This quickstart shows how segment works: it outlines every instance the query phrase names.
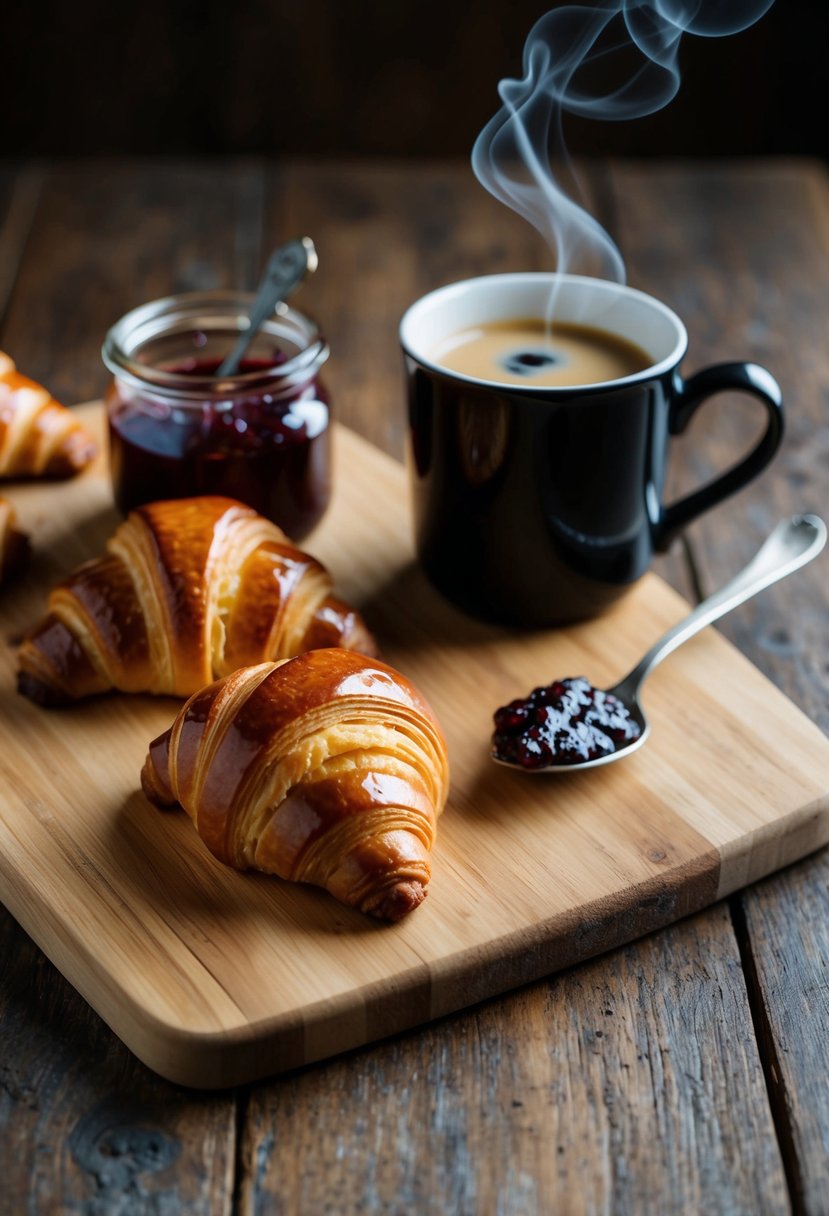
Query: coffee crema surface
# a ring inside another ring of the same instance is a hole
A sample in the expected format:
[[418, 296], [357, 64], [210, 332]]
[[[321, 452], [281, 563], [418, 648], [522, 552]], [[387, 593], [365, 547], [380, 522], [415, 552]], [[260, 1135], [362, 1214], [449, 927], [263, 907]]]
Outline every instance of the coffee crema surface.
[[485, 323], [458, 331], [444, 339], [429, 352], [432, 360], [448, 370], [478, 379], [525, 387], [566, 387], [607, 383], [648, 369], [652, 361], [640, 347], [618, 336], [596, 328], [569, 323], [554, 323], [551, 327], [538, 318], [518, 319]]

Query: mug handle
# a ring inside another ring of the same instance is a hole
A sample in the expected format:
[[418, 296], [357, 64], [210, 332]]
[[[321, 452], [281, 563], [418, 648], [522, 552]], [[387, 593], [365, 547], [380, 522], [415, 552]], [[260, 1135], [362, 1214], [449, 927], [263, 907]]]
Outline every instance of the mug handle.
[[696, 411], [709, 397], [724, 391], [738, 391], [751, 394], [763, 402], [767, 413], [767, 428], [753, 450], [737, 464], [706, 485], [664, 508], [656, 532], [655, 545], [656, 551], [664, 552], [678, 533], [692, 520], [745, 485], [770, 463], [780, 445], [784, 430], [782, 393], [775, 379], [765, 368], [751, 362], [735, 362], [715, 365], [702, 370], [686, 380], [679, 379], [677, 391], [670, 408], [669, 429], [671, 435], [682, 434]]

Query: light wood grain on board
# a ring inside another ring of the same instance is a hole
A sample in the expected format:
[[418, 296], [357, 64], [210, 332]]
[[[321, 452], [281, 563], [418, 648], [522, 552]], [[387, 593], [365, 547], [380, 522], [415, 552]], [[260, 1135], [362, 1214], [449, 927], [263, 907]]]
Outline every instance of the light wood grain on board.
[[[826, 778], [829, 745], [818, 730], [713, 630], [678, 653], [651, 679], [646, 702], [654, 724], [652, 741], [630, 761], [578, 777], [530, 778], [492, 767], [486, 753], [492, 707], [545, 678], [583, 672], [600, 684], [626, 670], [657, 634], [684, 613], [681, 598], [650, 576], [605, 620], [552, 633], [518, 636], [469, 620], [446, 606], [426, 584], [412, 562], [404, 469], [343, 428], [337, 433], [337, 499], [308, 546], [332, 567], [341, 593], [363, 605], [388, 658], [411, 675], [434, 704], [448, 736], [454, 783], [434, 857], [434, 877], [425, 906], [398, 927], [379, 926], [314, 890], [227, 870], [208, 856], [184, 815], [160, 815], [141, 797], [137, 779], [148, 741], [168, 724], [177, 708], [174, 700], [115, 696], [59, 712], [44, 712], [15, 695], [11, 646], [0, 656], [0, 842], [3, 897], [20, 922], [138, 1056], [162, 1074], [190, 1085], [221, 1085], [301, 1064], [411, 1026], [591, 955], [673, 920], [817, 846], [829, 836]], [[71, 484], [14, 488], [12, 496], [39, 552], [30, 579], [1, 603], [4, 635], [11, 640], [37, 615], [52, 577], [100, 549], [116, 521], [101, 466]], [[90, 406], [86, 417], [100, 426], [100, 412]]]

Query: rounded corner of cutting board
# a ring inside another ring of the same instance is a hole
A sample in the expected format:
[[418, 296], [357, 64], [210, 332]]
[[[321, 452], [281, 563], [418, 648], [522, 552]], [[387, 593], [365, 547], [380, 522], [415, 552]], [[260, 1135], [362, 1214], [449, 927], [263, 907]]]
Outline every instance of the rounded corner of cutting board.
[[140, 1022], [136, 1021], [129, 1032], [122, 1026], [112, 1027], [126, 1045], [147, 1067], [171, 1083], [198, 1090], [225, 1089], [297, 1067], [304, 1063], [304, 1036], [301, 1022], [291, 1015], [269, 1020], [266, 1033], [260, 1026], [242, 1024], [232, 1029], [193, 1029], [182, 1023], [167, 1021], [142, 1009]]

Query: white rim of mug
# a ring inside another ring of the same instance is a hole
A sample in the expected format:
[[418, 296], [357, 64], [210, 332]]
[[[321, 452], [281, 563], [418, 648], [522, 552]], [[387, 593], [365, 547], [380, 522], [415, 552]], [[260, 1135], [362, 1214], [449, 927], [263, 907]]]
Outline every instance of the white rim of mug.
[[[422, 366], [450, 379], [462, 381], [472, 385], [530, 397], [570, 396], [599, 389], [621, 387], [651, 380], [675, 368], [686, 354], [688, 346], [687, 330], [677, 314], [655, 297], [632, 287], [593, 277], [553, 272], [507, 272], [500, 274], [477, 276], [444, 285], [429, 292], [410, 305], [401, 319], [399, 327], [399, 342], [405, 354]], [[639, 372], [615, 379], [571, 386], [559, 385], [548, 386], [515, 384], [475, 377], [446, 367], [415, 351], [412, 345], [404, 336], [406, 326], [411, 327], [413, 315], [438, 297], [450, 297], [454, 294], [459, 294], [473, 284], [488, 284], [508, 281], [514, 284], [538, 282], [540, 280], [564, 284], [572, 282], [598, 285], [602, 291], [616, 291], [645, 302], [672, 322], [678, 332], [677, 343], [669, 355]]]

